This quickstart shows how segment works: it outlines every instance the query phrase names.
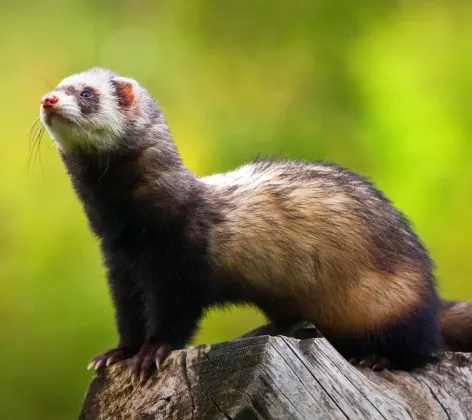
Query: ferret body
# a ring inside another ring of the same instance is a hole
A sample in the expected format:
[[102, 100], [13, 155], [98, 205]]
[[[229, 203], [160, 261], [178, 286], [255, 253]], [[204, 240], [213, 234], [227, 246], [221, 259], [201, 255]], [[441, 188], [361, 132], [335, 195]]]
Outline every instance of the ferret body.
[[232, 303], [249, 303], [257, 306], [273, 321], [301, 319], [313, 322], [343, 355], [375, 368], [388, 366], [409, 369], [422, 365], [444, 347], [468, 351], [472, 350], [472, 313], [470, 304], [441, 301], [436, 292], [432, 261], [402, 214], [366, 179], [338, 166], [319, 162], [299, 162], [268, 160], [256, 161], [228, 173], [199, 178], [185, 168], [171, 139], [164, 117], [147, 91], [136, 82], [103, 69], [92, 69], [63, 80], [56, 89], [42, 97], [41, 120], [56, 143], [93, 231], [99, 238], [115, 308], [119, 342], [116, 348], [94, 358], [89, 366], [97, 368], [133, 356], [135, 374], [146, 376], [154, 364], [159, 365], [171, 350], [183, 347], [190, 340], [205, 309], [211, 306]]

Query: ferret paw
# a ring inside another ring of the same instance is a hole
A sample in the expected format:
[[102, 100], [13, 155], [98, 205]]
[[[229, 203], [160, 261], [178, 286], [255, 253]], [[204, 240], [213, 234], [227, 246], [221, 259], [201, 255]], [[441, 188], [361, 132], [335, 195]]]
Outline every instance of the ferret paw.
[[93, 369], [97, 370], [101, 367], [105, 366], [109, 366], [125, 359], [125, 352], [123, 348], [115, 348], [110, 350], [96, 356], [92, 359], [87, 367], [88, 370]]
[[139, 378], [141, 382], [145, 382], [153, 372], [155, 368], [159, 369], [160, 365], [165, 361], [172, 349], [170, 345], [160, 342], [151, 342], [143, 345], [139, 351], [134, 357], [133, 362], [133, 375], [137, 378]]
[[359, 359], [350, 359], [350, 364], [357, 365], [361, 367], [366, 367], [371, 369], [374, 371], [379, 371], [392, 368], [391, 361], [387, 358], [382, 356], [373, 355], [371, 356]]

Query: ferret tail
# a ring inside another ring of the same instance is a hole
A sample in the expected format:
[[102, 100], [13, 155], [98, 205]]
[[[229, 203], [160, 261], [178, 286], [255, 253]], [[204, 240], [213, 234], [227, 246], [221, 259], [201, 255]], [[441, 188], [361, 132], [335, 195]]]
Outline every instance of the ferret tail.
[[445, 350], [465, 352], [472, 352], [472, 302], [460, 301], [455, 301], [441, 300], [440, 305], [440, 325], [445, 347]]

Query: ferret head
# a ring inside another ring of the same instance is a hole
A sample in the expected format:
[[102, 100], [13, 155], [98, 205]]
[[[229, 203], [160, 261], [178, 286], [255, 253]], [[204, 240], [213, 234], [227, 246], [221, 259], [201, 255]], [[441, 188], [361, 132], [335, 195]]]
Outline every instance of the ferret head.
[[124, 144], [142, 131], [144, 127], [159, 121], [162, 117], [150, 95], [135, 80], [119, 76], [111, 71], [100, 68], [96, 68], [70, 76], [61, 81], [56, 88], [41, 98], [40, 118], [45, 127], [60, 149], [66, 153], [75, 149], [105, 151], [113, 150], [119, 147], [132, 147], [132, 144]]

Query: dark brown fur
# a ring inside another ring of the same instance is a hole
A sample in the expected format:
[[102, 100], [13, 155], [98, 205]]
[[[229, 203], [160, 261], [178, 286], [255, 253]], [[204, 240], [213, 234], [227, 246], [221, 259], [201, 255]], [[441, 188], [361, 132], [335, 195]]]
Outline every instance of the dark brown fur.
[[460, 302], [441, 300], [440, 318], [441, 330], [442, 331], [446, 350], [468, 352], [472, 351], [472, 305], [468, 302]]

